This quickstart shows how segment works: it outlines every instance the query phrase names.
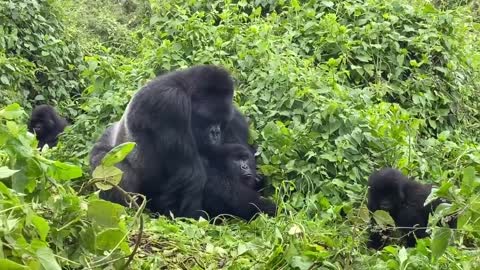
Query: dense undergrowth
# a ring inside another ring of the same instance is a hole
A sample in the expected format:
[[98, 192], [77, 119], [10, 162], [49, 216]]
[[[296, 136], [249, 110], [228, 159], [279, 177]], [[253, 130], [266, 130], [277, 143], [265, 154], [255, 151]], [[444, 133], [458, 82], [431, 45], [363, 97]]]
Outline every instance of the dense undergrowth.
[[[249, 223], [233, 220], [217, 226], [201, 221], [146, 217], [143, 236], [130, 268], [135, 269], [457, 269], [480, 269], [480, 201], [478, 197], [480, 182], [480, 91], [480, 63], [478, 11], [475, 1], [378, 0], [316, 1], [237, 1], [47, 0], [0, 0], [0, 188], [0, 269], [119, 269], [127, 260], [138, 238], [139, 219], [135, 212], [101, 200], [93, 192], [87, 160], [89, 149], [108, 123], [118, 120], [132, 94], [156, 74], [201, 63], [220, 64], [231, 70], [236, 80], [235, 103], [250, 118], [252, 141], [260, 147], [259, 165], [269, 182], [267, 193], [281, 205], [280, 214], [277, 218], [260, 217]], [[438, 187], [434, 195], [448, 198], [452, 203], [431, 218], [433, 237], [419, 241], [416, 248], [390, 246], [378, 252], [365, 248], [369, 216], [365, 207], [366, 179], [371, 171], [385, 166], [394, 166], [426, 183], [436, 183]], [[32, 135], [26, 132], [27, 113], [34, 105], [46, 102], [55, 106], [73, 122], [62, 137], [57, 148], [40, 152]], [[441, 215], [453, 211], [460, 213], [458, 230], [441, 229], [434, 226]]]

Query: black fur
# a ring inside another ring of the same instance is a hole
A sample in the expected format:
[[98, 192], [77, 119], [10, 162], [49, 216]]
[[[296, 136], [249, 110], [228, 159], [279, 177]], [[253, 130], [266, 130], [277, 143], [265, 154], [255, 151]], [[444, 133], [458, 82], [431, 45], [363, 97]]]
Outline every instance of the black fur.
[[204, 207], [209, 216], [214, 217], [223, 214], [228, 214], [240, 217], [246, 220], [251, 220], [258, 212], [263, 212], [271, 216], [275, 216], [276, 212], [276, 205], [271, 201], [261, 197], [255, 188], [256, 184], [255, 176], [256, 176], [254, 157], [248, 148], [240, 144], [224, 144], [222, 149], [214, 159], [206, 160], [206, 164], [208, 180], [205, 188], [204, 203]]
[[[416, 226], [420, 229], [399, 229], [402, 234], [406, 236], [406, 247], [414, 247], [416, 243], [416, 238], [423, 238], [428, 236], [424, 228], [428, 225], [428, 218], [430, 214], [434, 212], [436, 208], [443, 200], [438, 199], [424, 206], [425, 201], [431, 192], [432, 185], [415, 182], [403, 175], [400, 171], [390, 168], [386, 168], [374, 173], [369, 177], [368, 206], [369, 211], [373, 212], [379, 210], [383, 210], [388, 212], [395, 222], [396, 227], [412, 227]], [[379, 249], [385, 245], [389, 235], [387, 232], [372, 232], [369, 239], [368, 246], [372, 248]], [[456, 222], [454, 218], [449, 224], [452, 228], [456, 226]]]
[[255, 157], [256, 149], [248, 143], [249, 137], [249, 126], [247, 120], [236, 107], [233, 107], [233, 118], [228, 122], [218, 126], [210, 126], [200, 119], [192, 118], [192, 128], [201, 156], [208, 160], [221, 159], [224, 154], [223, 144], [240, 144], [250, 151], [250, 158], [249, 163], [252, 164], [255, 171], [255, 176], [249, 184], [251, 187], [258, 191], [263, 188], [265, 182], [264, 177], [256, 172], [256, 164]]
[[[176, 216], [197, 218], [202, 215], [202, 205], [204, 188], [207, 178], [203, 162], [192, 129], [192, 119], [202, 119], [206, 126], [224, 126], [232, 119], [233, 81], [226, 70], [213, 66], [196, 66], [185, 70], [167, 73], [156, 78], [145, 86], [133, 97], [120, 121], [109, 127], [91, 151], [90, 165], [92, 169], [96, 167], [108, 150], [121, 143], [128, 141], [136, 142], [136, 147], [119, 166], [125, 171], [120, 186], [127, 191], [144, 194], [148, 200], [147, 206], [151, 211], [166, 215], [171, 212]], [[124, 198], [114, 189], [100, 193], [102, 198], [119, 203], [124, 204]]]
[[58, 135], [63, 132], [65, 128], [68, 124], [67, 120], [59, 115], [57, 113], [53, 107], [48, 105], [40, 105], [36, 106], [32, 112], [30, 120], [28, 126], [28, 130], [33, 133], [35, 133], [36, 137], [39, 142], [38, 147], [41, 148], [46, 144], [50, 147], [52, 147], [56, 145], [58, 141]]

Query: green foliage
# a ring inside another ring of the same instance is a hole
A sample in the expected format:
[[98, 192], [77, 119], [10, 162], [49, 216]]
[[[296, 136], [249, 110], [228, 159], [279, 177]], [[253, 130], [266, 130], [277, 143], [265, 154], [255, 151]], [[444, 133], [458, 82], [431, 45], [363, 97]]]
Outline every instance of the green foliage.
[[8, 71], [0, 77], [0, 87], [7, 90], [7, 98], [4, 102], [24, 102], [28, 100], [40, 102], [66, 100], [73, 96], [78, 94], [81, 87], [81, 81], [79, 77], [78, 66], [82, 60], [78, 45], [64, 34], [62, 22], [57, 18], [57, 12], [52, 8], [49, 0], [24, 0], [20, 1], [2, 0], [0, 4], [0, 61], [0, 70]]
[[[112, 151], [98, 168], [87, 168], [87, 157], [93, 143], [108, 124], [119, 119], [132, 95], [154, 75], [200, 63], [220, 64], [232, 71], [237, 83], [235, 101], [242, 112], [250, 118], [252, 141], [259, 146], [260, 171], [267, 176], [270, 185], [265, 195], [273, 195], [281, 207], [281, 215], [275, 219], [262, 217], [250, 223], [229, 220], [221, 227], [203, 221], [156, 219], [146, 221], [145, 233], [132, 269], [182, 268], [280, 269], [477, 269], [480, 224], [478, 194], [480, 183], [480, 148], [478, 138], [480, 113], [478, 87], [480, 64], [478, 12], [475, 1], [372, 0], [310, 1], [230, 0], [226, 1], [60, 0], [0, 0], [0, 88], [3, 105], [17, 101], [27, 108], [44, 99], [59, 105], [74, 121], [61, 138], [57, 148], [40, 153], [35, 149], [36, 143], [19, 120], [24, 114], [17, 105], [12, 105], [0, 111], [0, 189], [6, 205], [0, 212], [1, 224], [7, 224], [1, 235], [0, 268], [22, 269], [23, 264], [33, 268], [120, 267], [129, 253], [129, 218], [122, 207], [98, 199], [95, 195], [79, 196], [74, 190], [88, 179], [100, 189], [107, 189], [123, 175], [113, 164], [125, 157], [134, 145], [128, 144]], [[429, 223], [432, 238], [422, 239], [412, 250], [391, 245], [376, 253], [364, 248], [370, 218], [388, 227], [393, 224], [386, 213], [369, 213], [365, 206], [366, 178], [373, 170], [384, 166], [394, 166], [423, 182], [437, 184], [428, 201], [440, 197], [451, 201], [439, 206]], [[448, 223], [450, 214], [458, 214], [458, 231], [436, 226]], [[92, 177], [85, 173], [94, 169]]]
[[36, 148], [37, 143], [32, 133], [27, 132], [26, 124], [20, 124], [26, 114], [17, 103], [0, 109], [0, 196], [1, 222], [0, 239], [2, 246], [0, 265], [1, 269], [52, 269], [64, 269], [64, 267], [74, 267], [87, 266], [102, 269], [109, 265], [117, 265], [130, 251], [126, 240], [127, 230], [124, 209], [118, 205], [98, 199], [93, 195], [86, 197], [80, 196], [68, 185], [68, 181], [82, 176], [82, 171], [78, 166], [44, 158]]

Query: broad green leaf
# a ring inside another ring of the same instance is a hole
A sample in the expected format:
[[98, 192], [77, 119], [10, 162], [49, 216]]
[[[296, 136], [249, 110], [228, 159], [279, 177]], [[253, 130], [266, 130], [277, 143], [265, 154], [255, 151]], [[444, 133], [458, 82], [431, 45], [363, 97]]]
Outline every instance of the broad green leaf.
[[119, 145], [115, 147], [106, 154], [101, 163], [105, 166], [111, 166], [120, 162], [133, 150], [136, 145], [136, 143], [132, 142], [127, 142]]
[[382, 227], [385, 227], [389, 225], [394, 227], [395, 223], [393, 219], [388, 212], [387, 212], [383, 210], [378, 210], [373, 213], [373, 218], [375, 219], [376, 223]]
[[252, 246], [250, 245], [248, 245], [244, 243], [239, 243], [237, 249], [237, 256], [241, 256], [242, 254], [246, 253], [252, 249]]
[[399, 66], [403, 66], [404, 61], [405, 57], [406, 56], [402, 54], [398, 54], [400, 55], [397, 55], [396, 59]]
[[7, 178], [11, 176], [20, 170], [12, 170], [5, 166], [1, 166], [3, 167], [0, 167], [0, 179]]
[[0, 80], [3, 84], [8, 85], [10, 84], [9, 80], [6, 75], [1, 75], [0, 78]]
[[0, 259], [0, 269], [5, 270], [29, 270], [30, 268], [26, 266], [22, 265], [7, 259]]
[[331, 1], [322, 1], [322, 3], [325, 7], [332, 8], [334, 5], [335, 4]]
[[295, 269], [306, 270], [311, 269], [312, 266], [314, 262], [311, 261], [308, 257], [304, 256], [293, 256], [291, 259], [291, 266]]
[[464, 194], [470, 194], [474, 191], [472, 190], [477, 187], [480, 183], [476, 181], [475, 180], [475, 168], [471, 166], [465, 168], [463, 174], [462, 182], [461, 185], [461, 189]]
[[457, 228], [460, 229], [465, 229], [464, 226], [468, 224], [472, 219], [472, 212], [469, 210], [465, 210], [467, 211], [463, 211], [463, 213], [459, 214], [459, 216], [457, 222]]
[[118, 227], [120, 220], [121, 215], [125, 213], [124, 209], [121, 205], [113, 203], [108, 201], [100, 200], [93, 200], [88, 203], [87, 217], [93, 221], [100, 226], [105, 227]]
[[32, 218], [32, 223], [36, 228], [40, 237], [41, 240], [45, 241], [47, 236], [50, 229], [50, 227], [47, 221], [43, 218], [37, 215], [34, 215]]
[[11, 190], [2, 182], [0, 182], [0, 194], [1, 194], [9, 198], [9, 199], [12, 198], [18, 199], [19, 198], [13, 195]]
[[290, 3], [293, 8], [293, 9], [298, 11], [300, 8], [299, 2], [296, 0], [292, 0], [291, 3]]
[[7, 121], [6, 124], [7, 128], [11, 134], [15, 137], [18, 137], [20, 129], [17, 123], [13, 121]]
[[123, 172], [119, 169], [113, 166], [108, 166], [108, 167], [101, 165], [97, 167], [96, 167], [92, 174], [92, 178], [94, 179], [98, 179], [107, 181], [110, 183], [105, 183], [99, 182], [95, 183], [98, 189], [103, 190], [108, 190], [114, 187], [110, 184], [118, 185], [120, 182], [122, 178]]
[[53, 270], [61, 270], [61, 268], [56, 259], [51, 249], [47, 247], [42, 247], [36, 251], [36, 254], [41, 264], [44, 268], [44, 269]]
[[362, 220], [363, 221], [367, 223], [370, 221], [370, 213], [368, 209], [365, 205], [362, 205], [359, 209], [359, 216]]
[[469, 209], [475, 213], [480, 213], [480, 201], [475, 200], [470, 203], [470, 207]]
[[428, 196], [424, 203], [424, 206], [430, 203], [434, 200], [438, 198], [437, 193], [436, 195], [438, 188], [436, 187], [432, 187], [432, 188], [429, 195]]
[[24, 110], [21, 108], [19, 104], [15, 103], [10, 105], [0, 110], [0, 118], [5, 118], [11, 120], [15, 119], [23, 115], [24, 114]]
[[449, 228], [443, 227], [437, 227], [433, 229], [432, 243], [431, 245], [432, 253], [432, 257], [433, 261], [435, 261], [444, 254], [445, 251], [448, 245], [449, 240], [451, 236], [451, 231]]
[[288, 234], [291, 235], [296, 236], [303, 235], [303, 231], [301, 227], [296, 224], [295, 224], [289, 229]]
[[57, 180], [69, 180], [81, 177], [83, 173], [80, 167], [72, 164], [65, 163], [58, 161], [54, 161], [48, 169], [47, 174], [51, 177]]
[[117, 228], [109, 228], [99, 233], [96, 238], [96, 248], [100, 249], [101, 250], [110, 250], [116, 247], [120, 241], [124, 238], [125, 234], [126, 233]]
[[446, 197], [448, 195], [448, 191], [453, 185], [454, 184], [450, 181], [444, 181], [446, 182], [442, 182], [441, 186], [436, 190], [436, 194], [441, 197]]

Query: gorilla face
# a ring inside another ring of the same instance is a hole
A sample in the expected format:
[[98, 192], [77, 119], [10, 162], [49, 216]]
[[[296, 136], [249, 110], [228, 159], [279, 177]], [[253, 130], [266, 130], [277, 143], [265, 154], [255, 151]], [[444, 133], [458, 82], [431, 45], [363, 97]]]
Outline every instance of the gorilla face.
[[205, 95], [199, 95], [198, 93], [194, 93], [191, 98], [192, 102], [192, 106], [191, 123], [193, 135], [195, 138], [200, 152], [207, 151], [213, 147], [218, 146], [223, 143], [224, 132], [223, 132], [226, 126], [233, 117], [232, 97], [230, 95], [220, 96], [216, 92]]
[[402, 175], [399, 171], [391, 169], [385, 169], [371, 175], [369, 179], [368, 204], [369, 211], [383, 210], [395, 215], [397, 211], [401, 208], [406, 196], [404, 190], [406, 183], [408, 183], [408, 178]]
[[29, 130], [35, 133], [38, 139], [44, 138], [54, 130], [56, 126], [56, 118], [52, 111], [46, 107], [40, 107], [35, 110], [32, 114], [29, 125]]
[[220, 146], [223, 142], [223, 127], [225, 126], [226, 120], [209, 119], [196, 115], [192, 115], [192, 129], [193, 135], [196, 141], [199, 151], [204, 154], [210, 152], [208, 151], [213, 151], [214, 148]]
[[32, 112], [31, 117], [28, 124], [28, 128], [30, 132], [35, 133], [36, 137], [39, 142], [38, 146], [41, 148], [43, 145], [47, 144], [51, 147], [55, 146], [57, 142], [57, 137], [64, 129], [68, 123], [65, 118], [58, 115], [53, 107], [48, 105], [40, 105], [36, 106]]
[[238, 177], [242, 183], [255, 190], [257, 186], [257, 181], [255, 165], [254, 159], [250, 151], [245, 147], [241, 145], [237, 145], [237, 146], [230, 150], [230, 154], [226, 161], [227, 170], [230, 175]]
[[49, 118], [47, 118], [43, 119], [41, 116], [40, 118], [31, 120], [31, 125], [32, 129], [31, 131], [35, 133], [38, 138], [43, 138], [54, 126], [54, 121]]
[[215, 124], [210, 126], [206, 129], [208, 134], [208, 140], [211, 145], [220, 145], [220, 144], [222, 140], [221, 128], [219, 124]]

